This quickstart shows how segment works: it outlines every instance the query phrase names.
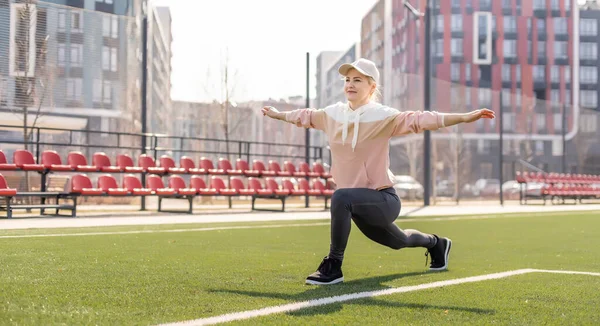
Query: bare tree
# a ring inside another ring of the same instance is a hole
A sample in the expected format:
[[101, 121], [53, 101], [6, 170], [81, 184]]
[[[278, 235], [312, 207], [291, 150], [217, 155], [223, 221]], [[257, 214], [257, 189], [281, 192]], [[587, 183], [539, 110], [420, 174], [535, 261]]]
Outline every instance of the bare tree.
[[[41, 109], [48, 92], [52, 87], [55, 75], [53, 67], [48, 66], [46, 60], [49, 35], [43, 37], [36, 37], [38, 20], [44, 22], [46, 12], [36, 8], [33, 0], [27, 0], [18, 12], [18, 20], [16, 24], [16, 29], [14, 42], [16, 52], [14, 57], [16, 74], [15, 81], [16, 88], [15, 105], [11, 110], [23, 119], [23, 147], [29, 151], [29, 143], [39, 119], [42, 115]], [[30, 188], [30, 175], [26, 172], [25, 185], [27, 192]], [[30, 124], [30, 115], [33, 115], [33, 120]]]
[[[227, 48], [226, 47], [222, 60], [219, 74], [220, 84], [219, 90], [220, 92], [219, 104], [220, 108], [220, 124], [223, 130], [223, 134], [225, 139], [227, 156], [230, 161], [230, 137], [244, 122], [244, 120], [236, 115], [233, 116], [239, 118], [232, 122], [232, 108], [237, 110], [237, 104], [234, 100], [236, 92], [239, 75], [237, 69], [232, 69]], [[210, 70], [207, 70], [207, 83], [203, 86], [205, 94], [214, 99], [215, 99], [212, 93], [216, 90], [207, 88], [211, 84], [211, 75]], [[214, 135], [209, 135], [207, 136], [211, 137]]]

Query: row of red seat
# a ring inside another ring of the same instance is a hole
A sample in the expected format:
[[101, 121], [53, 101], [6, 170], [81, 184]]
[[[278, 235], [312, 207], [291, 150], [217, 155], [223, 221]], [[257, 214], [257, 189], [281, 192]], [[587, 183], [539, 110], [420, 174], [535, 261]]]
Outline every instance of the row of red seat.
[[[139, 178], [131, 173], [124, 176], [121, 188], [114, 176], [107, 174], [98, 177], [97, 188], [93, 186], [91, 179], [86, 174], [75, 174], [71, 180], [70, 193], [87, 196], [107, 195], [112, 196], [146, 196], [150, 195], [167, 196], [179, 195], [184, 196], [206, 195], [215, 196], [213, 195], [230, 196], [245, 195], [249, 196], [256, 195], [299, 196], [332, 196], [334, 190], [326, 188], [322, 181], [314, 178], [310, 184], [307, 179], [298, 179], [298, 186], [297, 190], [291, 180], [283, 178], [281, 186], [274, 179], [267, 177], [263, 185], [259, 178], [250, 177], [246, 186], [240, 177], [231, 177], [228, 185], [220, 176], [212, 176], [209, 188], [201, 176], [192, 176], [188, 186], [180, 175], [173, 175], [169, 177], [166, 187], [161, 176], [153, 174], [147, 177], [147, 188], [143, 187]], [[4, 177], [0, 173], [0, 196], [16, 196], [17, 190], [8, 186]]]
[[327, 179], [331, 177], [321, 163], [314, 162], [312, 171], [306, 162], [299, 163], [298, 168], [291, 162], [285, 160], [283, 170], [278, 162], [273, 160], [269, 161], [268, 170], [262, 160], [254, 160], [251, 170], [248, 162], [240, 158], [236, 160], [235, 170], [228, 159], [220, 158], [216, 168], [211, 160], [202, 156], [198, 169], [193, 160], [186, 156], [181, 157], [178, 167], [169, 155], [162, 155], [157, 163], [151, 156], [142, 153], [138, 158], [138, 166], [134, 165], [133, 159], [128, 154], [119, 154], [116, 158], [117, 165], [113, 166], [109, 157], [103, 152], [94, 153], [92, 159], [92, 165], [88, 165], [85, 155], [77, 151], [70, 152], [67, 156], [67, 164], [63, 164], [63, 160], [56, 151], [49, 150], [42, 152], [41, 163], [36, 163], [33, 154], [26, 150], [18, 150], [14, 152], [13, 163], [8, 163], [4, 154], [0, 149], [0, 171], [17, 170], [47, 172], [57, 171], [84, 172], [127, 173], [150, 173], [163, 175], [169, 174], [220, 175], [231, 175], [253, 177], [271, 176], [292, 177], [318, 177]]
[[593, 198], [600, 197], [600, 188], [596, 188], [588, 185], [572, 185], [567, 184], [565, 185], [549, 185], [543, 188], [543, 194], [546, 196], [561, 197], [574, 198]]
[[516, 181], [520, 183], [538, 183], [561, 184], [587, 184], [600, 183], [600, 175], [578, 174], [551, 173], [533, 172], [516, 172]]

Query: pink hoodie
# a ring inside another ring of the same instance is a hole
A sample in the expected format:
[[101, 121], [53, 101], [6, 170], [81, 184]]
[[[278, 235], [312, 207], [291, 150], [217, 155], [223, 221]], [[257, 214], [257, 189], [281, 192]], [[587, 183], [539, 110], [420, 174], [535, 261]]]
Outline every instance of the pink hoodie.
[[331, 173], [338, 188], [358, 188], [383, 189], [394, 185], [394, 176], [389, 169], [389, 141], [391, 137], [420, 132], [427, 130], [436, 130], [444, 127], [442, 115], [438, 112], [424, 111], [410, 111], [402, 112], [375, 102], [370, 102], [354, 111], [345, 103], [339, 102], [323, 109], [299, 109], [286, 112], [285, 120], [300, 127], [322, 130], [327, 134], [332, 156], [332, 162]]

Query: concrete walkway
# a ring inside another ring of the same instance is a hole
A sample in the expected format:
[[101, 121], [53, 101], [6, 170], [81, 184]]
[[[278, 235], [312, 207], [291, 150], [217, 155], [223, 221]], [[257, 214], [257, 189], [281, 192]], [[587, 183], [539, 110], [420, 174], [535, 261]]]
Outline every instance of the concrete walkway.
[[[143, 214], [139, 212], [107, 213], [97, 212], [100, 216], [89, 215], [75, 218], [53, 217], [25, 217], [0, 220], [0, 229], [62, 228], [83, 227], [109, 226], [146, 225], [173, 224], [235, 222], [270, 221], [329, 219], [329, 212], [321, 209], [290, 208], [289, 212], [250, 212], [247, 207], [237, 212], [229, 210], [224, 210], [209, 213], [203, 211], [192, 215], [184, 214], [158, 214], [154, 212], [147, 212]], [[507, 205], [503, 207], [496, 204], [481, 205], [466, 204], [455, 206], [402, 207], [401, 216], [413, 217], [422, 216], [445, 216], [514, 213], [548, 212], [571, 211], [599, 211], [600, 218], [600, 205], [591, 204], [579, 205], [531, 205], [527, 206], [515, 205]], [[103, 206], [105, 210], [109, 207]]]

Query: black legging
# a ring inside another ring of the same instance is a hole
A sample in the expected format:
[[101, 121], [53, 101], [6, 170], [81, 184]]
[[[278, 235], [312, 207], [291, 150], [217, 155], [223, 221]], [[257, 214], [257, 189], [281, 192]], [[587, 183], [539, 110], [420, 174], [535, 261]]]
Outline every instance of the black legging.
[[435, 245], [436, 240], [433, 235], [423, 233], [417, 230], [401, 230], [394, 222], [400, 214], [400, 200], [394, 188], [387, 188], [379, 191], [366, 188], [343, 188], [335, 191], [331, 199], [331, 240], [329, 257], [343, 260], [344, 253], [346, 248], [350, 232], [352, 219], [363, 234], [373, 241], [393, 249], [399, 249], [407, 247], [424, 247], [429, 248]]

